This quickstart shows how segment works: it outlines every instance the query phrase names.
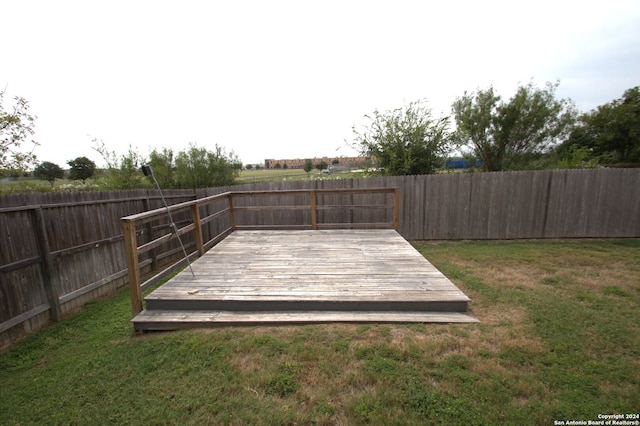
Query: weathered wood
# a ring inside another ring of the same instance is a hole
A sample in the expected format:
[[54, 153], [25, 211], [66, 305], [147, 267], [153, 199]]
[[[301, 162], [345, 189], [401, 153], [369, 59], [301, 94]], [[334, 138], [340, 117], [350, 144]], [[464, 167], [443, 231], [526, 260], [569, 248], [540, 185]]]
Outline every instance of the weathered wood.
[[394, 188], [394, 201], [393, 226], [396, 231], [400, 230], [399, 229], [399, 216], [400, 218], [399, 209], [399, 201], [400, 197], [398, 188]]
[[57, 286], [53, 280], [51, 272], [53, 268], [51, 252], [42, 208], [34, 209], [34, 216], [36, 235], [41, 258], [42, 281], [49, 304], [51, 312], [51, 316], [54, 321], [59, 321], [61, 318], [61, 309], [58, 290]]
[[310, 206], [311, 216], [311, 227], [314, 231], [318, 229], [317, 214], [317, 201], [316, 192], [314, 191], [309, 192], [311, 208]]
[[[295, 321], [304, 318], [303, 312], [340, 311], [340, 316], [316, 316], [316, 321], [333, 319], [337, 321], [373, 321], [384, 316], [387, 311], [429, 312], [433, 313], [466, 312], [470, 299], [398, 234], [395, 230], [279, 231], [236, 231], [208, 252], [192, 265], [196, 276], [183, 271], [145, 298], [147, 311], [134, 321], [136, 329], [160, 329], [170, 323], [174, 326], [179, 322], [166, 311], [156, 324], [152, 319], [155, 310], [252, 312], [245, 321]], [[350, 312], [381, 312], [381, 316], [359, 316]], [[188, 324], [211, 321], [194, 320], [191, 316], [185, 320]], [[430, 322], [422, 315], [419, 322]], [[276, 312], [275, 316], [268, 316], [267, 312]], [[443, 321], [446, 316], [436, 317]]]
[[231, 227], [232, 231], [237, 229], [236, 220], [236, 215], [234, 207], [233, 196], [228, 196], [228, 207], [230, 219]]
[[[148, 241], [153, 241], [155, 233], [154, 232], [154, 227], [151, 222], [146, 224], [146, 229], [148, 236]], [[152, 263], [152, 268], [153, 270], [157, 269], [158, 265], [158, 259], [155, 250], [150, 250], [150, 252]], [[151, 210], [151, 204], [149, 198], [143, 199], [143, 206], [145, 211]]]
[[44, 304], [36, 307], [28, 311], [16, 316], [9, 320], [4, 322], [0, 323], [0, 334], [30, 319], [44, 312], [47, 312], [50, 308], [49, 304]]
[[129, 285], [131, 302], [133, 315], [135, 315], [142, 311], [142, 297], [140, 283], [140, 275], [136, 236], [136, 226], [134, 221], [130, 220], [124, 220], [124, 225], [125, 247], [129, 281]]
[[192, 218], [194, 225], [194, 230], [197, 250], [200, 256], [204, 254], [204, 248], [202, 228], [202, 224], [200, 219], [200, 215], [198, 203], [191, 206]]
[[334, 322], [345, 323], [478, 323], [477, 319], [467, 314], [458, 312], [388, 311], [307, 311], [303, 312], [289, 311], [273, 311], [269, 312], [261, 311], [177, 311], [173, 310], [169, 311], [155, 310], [157, 311], [143, 311], [133, 320], [136, 330], [140, 331], [163, 330], [176, 330], [203, 327], [210, 327], [236, 325], [283, 324], [309, 324]]

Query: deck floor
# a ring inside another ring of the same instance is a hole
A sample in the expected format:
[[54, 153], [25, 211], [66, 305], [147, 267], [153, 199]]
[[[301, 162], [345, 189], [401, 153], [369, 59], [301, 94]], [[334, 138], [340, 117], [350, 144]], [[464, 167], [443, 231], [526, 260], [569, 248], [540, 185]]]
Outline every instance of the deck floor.
[[408, 322], [475, 322], [467, 313], [467, 304], [471, 300], [394, 230], [317, 230], [313, 231], [236, 231], [210, 250], [192, 265], [195, 276], [187, 268], [145, 298], [146, 310], [133, 320], [138, 329], [175, 328], [214, 323], [279, 322], [381, 321]]

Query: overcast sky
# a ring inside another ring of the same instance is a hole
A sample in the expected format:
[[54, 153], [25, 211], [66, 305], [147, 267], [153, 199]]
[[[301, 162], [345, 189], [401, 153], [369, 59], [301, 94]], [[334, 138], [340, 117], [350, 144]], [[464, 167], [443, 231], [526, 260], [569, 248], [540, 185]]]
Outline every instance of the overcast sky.
[[234, 151], [243, 163], [262, 163], [264, 159], [301, 158], [355, 154], [344, 143], [352, 140], [352, 126], [365, 125], [364, 114], [396, 108], [427, 97], [435, 115], [449, 115], [451, 103], [465, 92], [492, 85], [506, 99], [514, 93], [518, 83], [559, 81], [558, 97], [571, 98], [583, 112], [622, 96], [625, 90], [640, 84], [640, 1], [439, 1], [204, 1], [56, 1], [0, 0], [0, 90], [5, 89], [5, 110], [14, 96], [26, 97], [37, 120], [36, 139], [41, 145], [35, 151], [40, 161], [51, 161], [65, 168], [68, 160], [85, 155], [101, 166], [105, 163], [93, 148], [92, 138], [102, 139], [109, 148], [123, 155], [130, 145], [145, 156], [152, 148], [186, 149], [190, 142], [211, 149], [217, 144]]

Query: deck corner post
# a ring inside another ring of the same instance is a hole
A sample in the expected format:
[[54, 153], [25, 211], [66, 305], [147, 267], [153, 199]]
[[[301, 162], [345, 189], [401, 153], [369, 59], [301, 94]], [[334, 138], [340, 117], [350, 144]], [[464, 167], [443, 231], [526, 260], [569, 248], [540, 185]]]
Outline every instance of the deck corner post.
[[125, 250], [128, 273], [132, 311], [134, 317], [143, 310], [142, 303], [142, 298], [140, 282], [140, 277], [137, 242], [135, 221], [124, 218], [124, 230]]
[[234, 206], [233, 201], [233, 193], [229, 191], [228, 196], [229, 209], [230, 219], [230, 227], [232, 231], [236, 231], [236, 222]]
[[393, 219], [394, 229], [399, 232], [399, 188], [394, 188], [394, 208]]
[[311, 226], [313, 230], [317, 230], [318, 229], [317, 224], [317, 204], [316, 191], [314, 190], [310, 190], [309, 192], [310, 198], [311, 220]]
[[204, 254], [203, 235], [199, 209], [199, 205], [195, 202], [191, 207], [192, 219], [194, 223], [195, 227], [195, 240], [197, 249], [200, 257]]

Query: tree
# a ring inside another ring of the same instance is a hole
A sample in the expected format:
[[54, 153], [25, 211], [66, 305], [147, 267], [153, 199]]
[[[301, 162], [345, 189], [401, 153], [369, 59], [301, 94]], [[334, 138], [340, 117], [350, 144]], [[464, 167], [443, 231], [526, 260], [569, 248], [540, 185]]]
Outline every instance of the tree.
[[304, 171], [307, 173], [308, 177], [310, 173], [313, 168], [313, 164], [312, 160], [308, 159], [305, 160], [304, 169], [303, 167]]
[[322, 161], [315, 165], [315, 167], [316, 169], [321, 171], [327, 169], [328, 165], [323, 159]]
[[423, 99], [409, 104], [404, 107], [382, 113], [376, 110], [370, 115], [364, 116], [370, 121], [362, 134], [353, 128], [355, 135], [353, 145], [365, 157], [373, 157], [377, 164], [379, 172], [384, 175], [404, 175], [427, 174], [433, 173], [444, 164], [444, 160], [449, 149], [448, 117], [443, 117], [435, 119], [427, 105], [427, 100]]
[[38, 165], [34, 170], [34, 175], [37, 179], [44, 180], [48, 181], [52, 188], [56, 179], [60, 179], [64, 178], [64, 172], [61, 167], [54, 163], [45, 161]]
[[[172, 149], [163, 148], [161, 152], [155, 149], [150, 153], [149, 160], [149, 164], [152, 168], [155, 177], [161, 188], [170, 189], [177, 187], [174, 159], [174, 154]], [[152, 177], [148, 177], [148, 178], [153, 185]]]
[[95, 146], [94, 148], [103, 158], [106, 164], [106, 173], [100, 183], [105, 189], [123, 189], [125, 190], [130, 189], [147, 188], [151, 187], [151, 183], [144, 178], [140, 169], [145, 162], [145, 158], [130, 146], [127, 154], [118, 156], [115, 152], [108, 149], [102, 140], [95, 138], [93, 140]]
[[[9, 173], [13, 175], [20, 175], [32, 165], [36, 163], [36, 157], [32, 152], [39, 143], [30, 138], [34, 133], [35, 121], [37, 117], [29, 114], [29, 104], [24, 98], [14, 97], [15, 103], [11, 112], [5, 111], [4, 106], [4, 91], [0, 91], [0, 173]], [[32, 144], [31, 149], [25, 152], [20, 149], [25, 143]]]
[[575, 129], [566, 145], [574, 149], [585, 148], [603, 164], [623, 164], [640, 163], [640, 85], [625, 91], [622, 97], [600, 106], [581, 117], [581, 125]]
[[93, 177], [96, 169], [95, 163], [86, 157], [78, 157], [74, 160], [70, 160], [66, 163], [70, 166], [69, 177], [70, 180], [82, 180], [83, 184], [85, 183], [86, 179]]
[[209, 151], [194, 144], [190, 144], [190, 148], [186, 151], [181, 151], [177, 156], [175, 161], [178, 186], [182, 188], [192, 188], [192, 189], [231, 185], [234, 183], [242, 167], [242, 164], [233, 152], [227, 154], [225, 150], [217, 145], [215, 147], [215, 151]]
[[486, 90], [477, 90], [474, 95], [466, 92], [452, 104], [452, 109], [457, 127], [454, 138], [459, 148], [465, 153], [470, 153], [482, 161], [483, 168], [488, 171], [510, 170], [526, 168], [536, 157], [544, 153], [569, 135], [576, 118], [576, 110], [570, 100], [557, 100], [554, 95], [558, 84], [547, 83], [542, 90], [530, 83], [518, 88], [515, 95], [507, 102], [502, 101], [500, 97], [494, 93], [493, 86]]

